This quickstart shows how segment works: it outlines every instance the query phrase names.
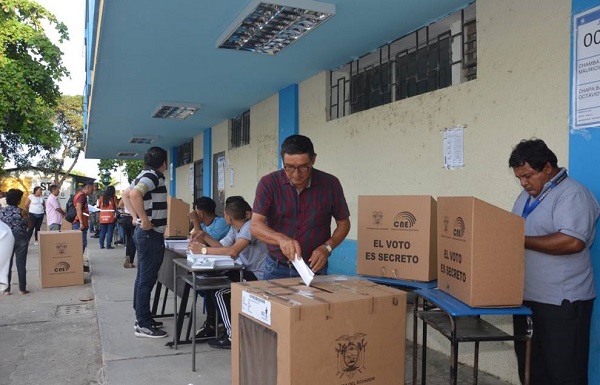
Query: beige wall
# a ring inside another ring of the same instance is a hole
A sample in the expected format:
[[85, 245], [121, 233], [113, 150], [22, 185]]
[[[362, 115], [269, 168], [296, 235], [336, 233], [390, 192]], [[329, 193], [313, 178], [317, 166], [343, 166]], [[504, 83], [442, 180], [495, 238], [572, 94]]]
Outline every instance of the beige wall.
[[[535, 137], [543, 138], [557, 155], [561, 166], [568, 166], [569, 58], [570, 36], [570, 2], [559, 0], [477, 0], [478, 76], [476, 80], [358, 113], [345, 118], [327, 121], [327, 71], [299, 83], [299, 116], [300, 132], [313, 140], [318, 155], [316, 167], [336, 175], [342, 182], [350, 208], [353, 228], [347, 238], [356, 240], [357, 197], [364, 194], [424, 194], [436, 196], [457, 195], [473, 195], [505, 209], [510, 209], [521, 188], [507, 164], [510, 151], [520, 140]], [[252, 203], [257, 178], [277, 168], [278, 148], [278, 96], [274, 95], [251, 108], [251, 144], [242, 148], [228, 151], [228, 122], [213, 127], [213, 153], [225, 150], [230, 167], [235, 170], [234, 188], [229, 187], [229, 170], [226, 174], [226, 195], [243, 195]], [[513, 383], [518, 384], [512, 344], [481, 344], [480, 368]], [[465, 124], [465, 168], [457, 170], [443, 170], [443, 128]], [[461, 344], [461, 361], [472, 362], [472, 344]], [[430, 346], [448, 352], [448, 341], [431, 339]], [[496, 325], [511, 330], [510, 319], [505, 319]], [[195, 152], [195, 159], [202, 158], [201, 151]]]

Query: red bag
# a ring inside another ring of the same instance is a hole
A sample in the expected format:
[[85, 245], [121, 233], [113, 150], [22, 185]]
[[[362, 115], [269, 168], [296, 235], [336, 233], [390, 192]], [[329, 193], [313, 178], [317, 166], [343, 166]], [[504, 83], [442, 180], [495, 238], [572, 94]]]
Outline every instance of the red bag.
[[103, 196], [98, 201], [98, 207], [100, 208], [99, 217], [99, 224], [109, 224], [115, 222], [115, 217], [116, 203], [114, 197], [107, 206], [103, 206]]

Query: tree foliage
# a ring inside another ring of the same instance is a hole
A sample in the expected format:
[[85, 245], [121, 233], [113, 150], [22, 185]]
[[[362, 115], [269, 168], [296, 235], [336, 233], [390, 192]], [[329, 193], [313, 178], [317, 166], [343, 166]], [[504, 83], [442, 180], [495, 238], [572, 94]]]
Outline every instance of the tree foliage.
[[53, 117], [60, 95], [57, 83], [62, 77], [70, 75], [62, 62], [62, 51], [46, 36], [42, 22], [58, 31], [60, 44], [69, 37], [66, 26], [57, 20], [55, 16], [34, 1], [26, 0], [1, 0], [0, 5], [0, 155], [18, 165], [27, 165], [31, 156], [42, 151], [52, 151], [60, 142], [60, 135], [54, 128]]
[[[60, 137], [60, 144], [49, 151], [44, 151], [37, 155], [42, 157], [37, 166], [49, 173], [54, 173], [54, 179], [57, 183], [60, 186], [69, 173], [71, 173], [84, 147], [83, 138], [83, 96], [79, 95], [73, 96], [65, 96], [61, 97], [55, 110], [54, 123], [54, 128]], [[70, 163], [67, 170], [61, 176], [61, 171], [65, 170], [67, 159]]]
[[135, 178], [142, 170], [144, 165], [142, 160], [127, 160], [107, 159], [103, 159], [98, 162], [99, 176], [102, 181], [105, 174], [109, 174], [113, 171], [117, 171], [118, 167], [124, 167], [127, 175], [128, 182], [132, 182]]

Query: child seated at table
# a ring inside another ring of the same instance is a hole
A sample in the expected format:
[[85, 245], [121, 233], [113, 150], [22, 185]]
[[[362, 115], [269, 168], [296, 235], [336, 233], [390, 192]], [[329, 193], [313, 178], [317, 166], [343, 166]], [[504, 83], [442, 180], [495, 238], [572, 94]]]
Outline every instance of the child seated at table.
[[[252, 281], [262, 279], [264, 262], [268, 252], [265, 244], [254, 237], [250, 233], [250, 226], [251, 206], [240, 196], [233, 196], [226, 199], [225, 212], [225, 219], [231, 227], [227, 235], [219, 242], [204, 232], [200, 232], [189, 246], [191, 251], [197, 254], [230, 255], [236, 263], [244, 266], [243, 275], [243, 281]], [[215, 338], [208, 340], [208, 344], [213, 348], [231, 349], [231, 323], [229, 318], [230, 310], [230, 288], [216, 291], [206, 296], [206, 305], [207, 317], [202, 328], [197, 331], [195, 338], [199, 341], [204, 341], [215, 334], [216, 309], [217, 305], [226, 330], [224, 333]], [[230, 280], [239, 282], [239, 271], [233, 271], [226, 273]]]

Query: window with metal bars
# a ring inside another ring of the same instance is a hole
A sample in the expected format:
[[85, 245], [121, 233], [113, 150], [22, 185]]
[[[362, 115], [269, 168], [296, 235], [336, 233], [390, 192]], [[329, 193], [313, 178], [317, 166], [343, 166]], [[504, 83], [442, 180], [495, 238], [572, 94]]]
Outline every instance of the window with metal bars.
[[179, 146], [178, 145], [177, 151], [178, 155], [177, 160], [177, 167], [183, 166], [192, 162], [193, 156], [193, 140], [191, 140]]
[[477, 75], [477, 42], [475, 8], [475, 3], [471, 3], [468, 7], [398, 39], [329, 73], [329, 119], [334, 119], [407, 98], [475, 79]]
[[250, 110], [249, 110], [230, 120], [230, 148], [236, 148], [244, 146], [250, 144]]

